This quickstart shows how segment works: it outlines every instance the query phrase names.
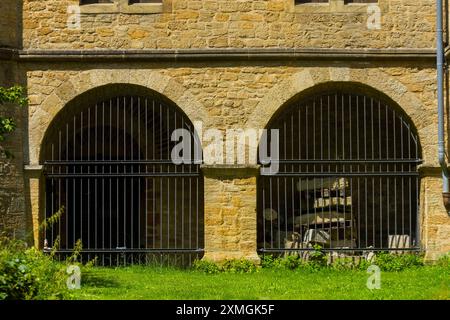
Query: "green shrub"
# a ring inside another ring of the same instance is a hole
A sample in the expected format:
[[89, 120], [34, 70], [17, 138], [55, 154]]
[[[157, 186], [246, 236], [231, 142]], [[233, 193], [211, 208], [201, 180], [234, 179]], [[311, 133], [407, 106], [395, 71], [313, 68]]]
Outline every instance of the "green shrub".
[[235, 259], [231, 260], [226, 260], [222, 266], [222, 270], [225, 272], [236, 273], [252, 273], [256, 271], [257, 269], [256, 265], [252, 262], [248, 260], [244, 259]]
[[273, 268], [278, 266], [279, 259], [274, 257], [273, 255], [263, 255], [260, 257], [261, 261], [261, 267], [264, 268]]
[[327, 256], [323, 251], [322, 249], [324, 249], [319, 245], [315, 245], [314, 247], [314, 251], [311, 252], [309, 257], [308, 264], [314, 266], [318, 267], [318, 268], [327, 266], [328, 261]]
[[[281, 258], [277, 258], [270, 255], [264, 256], [261, 259], [263, 268], [282, 268], [291, 270], [300, 269], [307, 271], [317, 271], [323, 269], [329, 268], [337, 270], [361, 270], [365, 271], [372, 264], [379, 266], [382, 271], [401, 271], [405, 269], [419, 267], [424, 265], [423, 256], [418, 254], [403, 254], [399, 255], [387, 253], [377, 253], [375, 257], [375, 261], [371, 262], [364, 259], [354, 259], [351, 257], [342, 257], [334, 259], [331, 263], [328, 262], [328, 258], [320, 246], [316, 246], [314, 251], [310, 252], [308, 260], [302, 260], [299, 256], [295, 255], [288, 256]], [[444, 257], [440, 263], [440, 265], [449, 265], [450, 257]]]
[[359, 262], [357, 263], [350, 257], [345, 257], [341, 258], [338, 258], [334, 259], [330, 265], [331, 268], [338, 270], [344, 270], [355, 269], [359, 267]]
[[442, 256], [437, 260], [436, 265], [438, 266], [447, 268], [450, 267], [450, 253], [447, 254]]
[[221, 270], [219, 266], [215, 263], [207, 260], [196, 260], [195, 262], [194, 260], [193, 266], [194, 270], [195, 270], [209, 274], [216, 274], [220, 272], [221, 272]]
[[422, 255], [416, 254], [394, 254], [382, 252], [377, 254], [374, 263], [376, 265], [383, 271], [387, 271], [396, 272], [411, 268], [419, 267], [424, 266], [424, 260]]
[[24, 242], [16, 240], [10, 240], [4, 237], [0, 239], [0, 300], [61, 299], [68, 296], [68, 291], [66, 285], [67, 274], [62, 264], [53, 261], [51, 257], [33, 248], [28, 248]]
[[279, 259], [278, 264], [278, 266], [285, 268], [285, 269], [294, 270], [302, 266], [302, 261], [298, 255], [290, 255], [283, 258]]
[[193, 266], [194, 270], [202, 272], [209, 274], [216, 274], [221, 272], [228, 273], [251, 273], [256, 271], [257, 269], [256, 265], [252, 262], [248, 260], [244, 259], [233, 259], [231, 260], [227, 260], [223, 263], [219, 264], [206, 260], [198, 260], [194, 261]]

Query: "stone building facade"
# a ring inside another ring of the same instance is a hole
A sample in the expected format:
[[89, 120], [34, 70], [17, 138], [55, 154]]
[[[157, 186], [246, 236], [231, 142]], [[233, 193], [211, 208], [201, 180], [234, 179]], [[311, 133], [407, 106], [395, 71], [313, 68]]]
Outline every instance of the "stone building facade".
[[[324, 88], [332, 90], [343, 85], [360, 94], [368, 92], [389, 102], [403, 112], [420, 141], [421, 154], [418, 220], [420, 246], [431, 260], [450, 250], [450, 218], [443, 207], [440, 171], [437, 159], [437, 114], [435, 54], [435, 1], [387, 0], [360, 2], [333, 0], [323, 3], [288, 0], [166, 0], [132, 4], [125, 0], [112, 0], [108, 3], [80, 4], [78, 0], [9, 0], [0, 2], [0, 84], [5, 86], [17, 83], [27, 87], [29, 106], [25, 109], [3, 108], [2, 112], [13, 112], [19, 125], [17, 131], [7, 139], [5, 146], [15, 154], [14, 158], [1, 160], [1, 188], [0, 227], [12, 229], [22, 236], [33, 235], [34, 244], [42, 247], [44, 238], [38, 227], [45, 217], [44, 149], [49, 128], [55, 125], [53, 120], [73, 101], [99, 88], [106, 92], [111, 85], [144, 88], [165, 98], [178, 107], [191, 122], [202, 121], [204, 131], [210, 129], [255, 128], [264, 129], [283, 107], [302, 100]], [[204, 183], [204, 249], [206, 258], [217, 260], [242, 257], [257, 260], [258, 181], [259, 170], [254, 164], [242, 165], [204, 165], [201, 170]]]

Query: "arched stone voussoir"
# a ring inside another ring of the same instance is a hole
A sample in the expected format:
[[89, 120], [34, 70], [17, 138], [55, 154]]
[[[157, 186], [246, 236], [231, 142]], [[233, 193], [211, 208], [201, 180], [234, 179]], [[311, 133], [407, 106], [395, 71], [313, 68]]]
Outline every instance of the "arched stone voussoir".
[[377, 92], [391, 100], [400, 107], [414, 125], [420, 130], [420, 120], [424, 108], [423, 104], [415, 94], [409, 91], [407, 87], [402, 83], [378, 69], [370, 69], [372, 70], [343, 67], [328, 67], [326, 68], [313, 68], [298, 72], [272, 88], [257, 106], [247, 122], [247, 127], [261, 129], [266, 128], [268, 124], [277, 112], [290, 102], [295, 100], [303, 95], [307, 96], [309, 92], [314, 92], [314, 88], [325, 88], [328, 83], [331, 89], [339, 84], [359, 85], [361, 87], [370, 88], [372, 92]]
[[423, 110], [423, 104], [417, 96], [408, 90], [404, 84], [388, 75], [380, 70], [376, 69], [370, 69], [372, 70], [343, 67], [329, 67], [325, 68], [313, 68], [298, 72], [272, 88], [257, 106], [247, 122], [247, 127], [261, 129], [266, 127], [277, 111], [289, 102], [304, 94], [315, 87], [329, 83], [353, 83], [368, 87], [387, 97], [403, 109], [406, 114], [410, 116], [413, 123], [419, 125], [416, 121]]
[[[394, 107], [398, 107], [417, 132], [421, 146], [428, 145], [435, 145], [428, 134], [429, 128], [436, 120], [432, 117], [424, 118], [425, 105], [416, 94], [410, 91], [406, 85], [379, 69], [366, 69], [343, 67], [319, 67], [300, 71], [272, 88], [256, 107], [246, 123], [247, 128], [262, 129], [266, 128], [277, 113], [290, 103], [318, 92], [328, 89], [332, 90], [342, 87], [347, 89], [355, 87], [355, 93], [366, 93], [378, 96]], [[434, 163], [433, 152], [423, 152], [424, 163], [430, 164]]]
[[268, 94], [264, 97], [256, 107], [254, 111], [249, 118], [246, 127], [256, 129], [263, 129], [276, 112], [290, 100], [298, 94], [307, 89], [315, 86], [315, 82], [309, 70], [305, 70], [291, 76], [271, 89]]
[[151, 70], [116, 70], [96, 69], [83, 72], [71, 78], [69, 82], [55, 89], [41, 104], [35, 107], [41, 110], [40, 115], [45, 114], [45, 117], [39, 116], [30, 116], [29, 123], [30, 128], [40, 127], [38, 131], [30, 131], [29, 142], [29, 146], [30, 164], [35, 165], [40, 163], [40, 150], [46, 134], [53, 120], [62, 109], [75, 99], [86, 94], [90, 91], [111, 85], [129, 85], [138, 86], [158, 93], [178, 106], [192, 122], [197, 121], [201, 121], [205, 123], [207, 120], [207, 113], [203, 106], [188, 90], [185, 86], [174, 79], [157, 71]]

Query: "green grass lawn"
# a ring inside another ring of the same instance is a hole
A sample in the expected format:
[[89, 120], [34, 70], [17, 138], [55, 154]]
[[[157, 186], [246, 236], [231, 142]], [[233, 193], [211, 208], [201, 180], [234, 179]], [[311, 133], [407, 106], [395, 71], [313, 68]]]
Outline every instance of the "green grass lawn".
[[441, 267], [424, 267], [406, 270], [401, 272], [383, 272], [381, 276], [381, 289], [372, 291], [366, 288], [366, 282], [369, 275], [363, 271], [353, 271], [323, 270], [315, 272], [298, 270], [294, 271], [278, 269], [263, 269], [255, 273], [247, 274], [235, 274], [225, 273], [210, 275], [195, 271], [136, 266], [125, 268], [96, 268], [84, 274], [82, 280], [82, 288], [74, 292], [74, 299], [111, 299], [115, 300], [130, 299], [151, 299], [166, 300], [179, 299], [183, 300], [200, 299], [246, 299], [250, 300], [265, 299], [396, 299], [450, 299], [450, 269]]

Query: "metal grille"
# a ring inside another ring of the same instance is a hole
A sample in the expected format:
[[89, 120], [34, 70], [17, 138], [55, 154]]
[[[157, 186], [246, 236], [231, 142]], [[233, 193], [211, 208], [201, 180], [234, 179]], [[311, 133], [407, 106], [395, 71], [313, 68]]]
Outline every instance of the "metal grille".
[[199, 140], [194, 138], [193, 126], [180, 110], [158, 98], [147, 96], [120, 96], [90, 106], [73, 108], [60, 115], [55, 121], [55, 125], [45, 147], [45, 185], [46, 191], [45, 206], [46, 218], [50, 217], [62, 207], [65, 209], [59, 221], [45, 229], [47, 247], [56, 246], [55, 240], [59, 239], [59, 254], [69, 255], [79, 239], [83, 244], [83, 260], [96, 258], [100, 264], [109, 265], [128, 263], [152, 263], [189, 264], [196, 258], [200, 258], [203, 252], [203, 179], [197, 164], [174, 165], [171, 159], [171, 151], [176, 142], [170, 141], [173, 130], [183, 128], [192, 132], [192, 153]]
[[418, 214], [419, 206], [419, 178], [417, 167], [421, 162], [418, 138], [404, 115], [379, 99], [372, 97], [339, 91], [316, 96], [303, 102], [292, 104], [270, 123], [269, 129], [279, 129], [279, 161], [279, 172], [263, 175], [259, 178], [258, 197], [258, 246], [260, 252], [269, 253], [307, 252], [319, 245], [326, 251], [339, 251], [343, 254], [359, 255], [367, 251], [392, 251], [419, 250]]

